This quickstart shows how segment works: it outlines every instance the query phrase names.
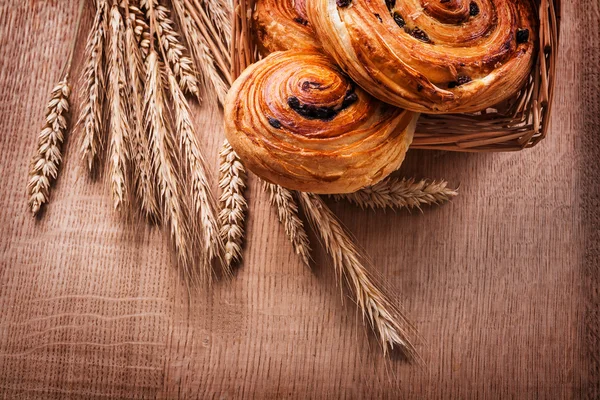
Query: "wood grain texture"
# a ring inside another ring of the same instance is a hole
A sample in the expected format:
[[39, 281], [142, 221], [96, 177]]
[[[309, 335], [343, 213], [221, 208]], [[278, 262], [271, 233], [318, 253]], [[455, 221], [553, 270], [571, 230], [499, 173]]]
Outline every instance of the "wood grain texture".
[[[173, 265], [166, 237], [158, 228], [125, 221], [112, 211], [110, 196], [102, 179], [88, 179], [79, 153], [77, 132], [67, 138], [64, 168], [42, 219], [34, 220], [27, 211], [25, 192], [27, 171], [48, 94], [58, 79], [75, 25], [76, 1], [0, 2], [0, 173], [0, 397], [8, 399], [195, 398], [600, 398], [600, 173], [597, 167], [600, 157], [600, 7], [597, 1], [564, 2], [558, 81], [551, 132], [546, 140], [532, 150], [508, 154], [463, 154], [411, 151], [401, 172], [407, 176], [443, 178], [460, 185], [460, 196], [452, 204], [418, 213], [365, 212], [343, 203], [331, 206], [356, 236], [416, 324], [427, 344], [419, 346], [428, 364], [424, 369], [384, 358], [349, 299], [342, 297], [327, 259], [313, 237], [316, 267], [306, 270], [294, 254], [257, 180], [252, 178], [245, 261], [231, 282], [221, 282], [189, 298]], [[223, 138], [220, 111], [208, 103], [194, 110], [199, 133], [216, 172], [217, 150]], [[83, 39], [74, 64], [80, 71]], [[87, 11], [83, 27], [88, 27], [92, 16]]]

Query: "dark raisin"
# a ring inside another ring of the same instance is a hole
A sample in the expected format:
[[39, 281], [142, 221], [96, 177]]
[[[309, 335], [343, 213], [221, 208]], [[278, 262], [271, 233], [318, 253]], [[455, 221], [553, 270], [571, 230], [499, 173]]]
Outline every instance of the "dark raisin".
[[420, 92], [422, 91], [423, 87], [423, 85], [419, 84], [417, 86], [417, 91]]
[[478, 4], [474, 2], [471, 2], [469, 8], [470, 17], [471, 16], [477, 16], [480, 12], [480, 10]]
[[406, 25], [406, 23], [405, 21], [399, 13], [395, 12], [394, 11], [393, 18], [394, 20], [399, 27], [402, 28]]
[[328, 121], [332, 119], [337, 115], [337, 111], [332, 108], [328, 107], [318, 107], [311, 105], [301, 104], [298, 98], [294, 97], [290, 97], [288, 100], [288, 104], [290, 108], [300, 115], [308, 119], [317, 119], [325, 121]]
[[308, 81], [304, 81], [303, 83], [302, 81], [301, 87], [303, 91], [306, 91], [310, 89], [319, 89], [321, 88], [321, 84], [318, 82]]
[[383, 22], [381, 17], [378, 13], [374, 13], [374, 16], [380, 21], [378, 22]]
[[280, 129], [281, 127], [281, 122], [278, 120], [272, 117], [268, 117], [268, 121], [271, 126], [277, 129]]
[[294, 97], [290, 97], [289, 99], [288, 97], [288, 105], [293, 109], [300, 107], [300, 102], [298, 98]]
[[306, 26], [308, 23], [308, 21], [300, 17], [296, 17], [295, 19], [294, 17], [294, 21], [302, 25]]
[[426, 32], [422, 31], [420, 28], [416, 27], [409, 33], [415, 38], [424, 42], [430, 43], [431, 41], [428, 36]]
[[350, 5], [352, 0], [336, 0], [336, 3], [338, 7], [348, 7]]
[[326, 121], [333, 119], [337, 114], [337, 113], [338, 112], [331, 108], [325, 107], [318, 107], [314, 108], [314, 110], [311, 108], [308, 113], [308, 118], [313, 118], [321, 120]]
[[463, 75], [459, 75], [457, 79], [457, 81], [458, 85], [462, 85], [472, 81], [472, 80], [469, 76]]
[[520, 44], [528, 42], [529, 38], [529, 30], [527, 29], [519, 29], [517, 30], [516, 39], [518, 44]]
[[388, 9], [389, 10], [391, 11], [395, 6], [396, 0], [385, 0], [386, 5]]
[[443, 3], [447, 3], [451, 0], [440, 0], [440, 3], [445, 4]]
[[358, 97], [356, 93], [352, 92], [348, 93], [347, 93], [343, 100], [341, 108], [342, 110], [348, 107], [354, 103], [358, 100]]
[[455, 88], [458, 86], [471, 82], [472, 80], [469, 76], [463, 75], [459, 75], [456, 81], [452, 81], [448, 83], [448, 88]]

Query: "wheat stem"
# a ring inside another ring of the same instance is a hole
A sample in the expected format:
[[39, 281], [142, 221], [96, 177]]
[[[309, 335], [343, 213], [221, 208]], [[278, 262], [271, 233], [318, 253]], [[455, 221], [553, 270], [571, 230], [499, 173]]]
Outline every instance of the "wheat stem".
[[364, 188], [354, 193], [348, 194], [334, 195], [333, 198], [338, 201], [342, 200], [346, 200], [364, 209], [366, 208], [377, 209], [390, 208], [394, 209], [403, 208], [411, 209], [416, 208], [421, 209], [422, 205], [442, 204], [450, 200], [458, 195], [458, 190], [448, 188], [448, 183], [443, 180], [439, 181], [421, 180], [417, 182], [413, 179], [408, 179], [388, 178], [372, 186]]
[[276, 208], [279, 220], [284, 226], [285, 232], [293, 247], [296, 254], [300, 256], [303, 262], [306, 266], [310, 266], [310, 255], [311, 251], [309, 239], [304, 228], [304, 225], [298, 214], [298, 206], [293, 194], [291, 191], [280, 186], [263, 181], [263, 188], [269, 195], [270, 203]]
[[115, 209], [121, 208], [125, 200], [127, 189], [127, 165], [129, 154], [126, 147], [129, 143], [130, 138], [129, 111], [127, 105], [130, 94], [127, 89], [124, 57], [125, 53], [124, 40], [124, 24], [118, 7], [115, 3], [110, 9], [110, 36], [108, 52], [108, 89], [107, 93], [109, 109], [110, 137], [110, 152], [109, 163], [111, 187]]
[[203, 21], [196, 9], [189, 1], [186, 1], [186, 9], [190, 18], [195, 22], [196, 26], [204, 39], [209, 48], [217, 66], [223, 75], [229, 87], [233, 82], [231, 74], [231, 63], [230, 54], [227, 48], [219, 41], [214, 38], [209, 32], [210, 22], [207, 25], [206, 19]]
[[378, 286], [371, 275], [365, 267], [365, 258], [335, 216], [318, 195], [307, 193], [300, 193], [299, 198], [304, 211], [312, 227], [322, 240], [327, 251], [330, 255], [337, 275], [340, 280], [344, 278], [365, 318], [379, 338], [384, 352], [397, 346], [408, 356], [412, 358], [417, 356], [416, 350], [410, 339], [414, 329], [407, 319]]
[[206, 39], [197, 27], [196, 23], [185, 9], [184, 0], [173, 0], [172, 2], [189, 48], [194, 62], [204, 87], [212, 87], [216, 93], [218, 101], [223, 105], [229, 84], [225, 81], [223, 77], [230, 73], [228, 68], [226, 71], [219, 71]]
[[233, 12], [233, 5], [231, 0], [193, 0], [196, 6], [200, 10], [205, 11], [205, 19], [210, 15], [210, 20], [216, 31], [212, 31], [214, 36], [221, 39], [228, 48], [230, 46], [231, 38], [231, 16]]
[[67, 126], [66, 114], [69, 109], [69, 105], [70, 87], [68, 82], [69, 78], [68, 73], [51, 92], [51, 98], [47, 106], [45, 124], [39, 136], [36, 155], [32, 158], [27, 189], [29, 198], [29, 207], [34, 215], [40, 211], [42, 204], [49, 202], [50, 188], [52, 182], [56, 179], [62, 159], [61, 148]]
[[108, 5], [106, 0], [98, 0], [96, 3], [96, 12], [92, 26], [86, 42], [84, 77], [84, 89], [85, 97], [84, 102], [79, 120], [83, 127], [82, 154], [84, 159], [86, 159], [89, 170], [92, 171], [99, 149], [103, 145], [102, 141], [103, 123], [102, 113], [104, 101], [104, 57], [103, 53], [104, 49], [104, 44], [108, 28]]
[[244, 197], [244, 192], [247, 178], [245, 169], [238, 156], [226, 139], [220, 152], [220, 178], [219, 185], [222, 191], [220, 199], [220, 211], [219, 215], [220, 225], [220, 233], [224, 246], [224, 254], [226, 266], [230, 267], [233, 263], [241, 261], [242, 244], [244, 232], [244, 221], [247, 208], [247, 203]]

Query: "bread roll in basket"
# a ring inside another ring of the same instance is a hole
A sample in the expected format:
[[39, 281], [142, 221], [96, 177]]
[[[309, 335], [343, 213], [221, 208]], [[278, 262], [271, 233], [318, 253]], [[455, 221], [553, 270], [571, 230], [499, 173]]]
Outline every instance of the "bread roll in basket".
[[324, 49], [357, 84], [379, 99], [396, 106], [423, 113], [460, 113], [481, 111], [514, 95], [526, 82], [533, 66], [537, 29], [534, 9], [531, 0], [441, 0], [434, 1], [408, 0], [305, 0], [308, 17]]
[[290, 189], [318, 193], [348, 193], [378, 182], [399, 167], [412, 140], [418, 114], [403, 110], [376, 100], [348, 79], [328, 57], [320, 53], [308, 50], [276, 52], [247, 68], [234, 83], [227, 96], [225, 107], [225, 130], [227, 138], [247, 167], [262, 178]]

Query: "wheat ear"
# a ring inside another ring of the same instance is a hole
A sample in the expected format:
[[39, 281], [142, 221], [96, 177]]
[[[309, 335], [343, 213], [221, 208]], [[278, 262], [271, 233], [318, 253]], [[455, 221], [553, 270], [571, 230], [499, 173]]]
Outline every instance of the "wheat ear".
[[322, 240], [327, 251], [330, 255], [337, 275], [340, 279], [344, 278], [353, 294], [356, 302], [365, 317], [380, 340], [384, 353], [397, 346], [409, 357], [414, 359], [417, 355], [416, 350], [410, 339], [410, 334], [414, 332], [414, 329], [407, 319], [378, 286], [365, 266], [365, 258], [335, 216], [318, 195], [307, 193], [299, 193], [300, 202], [307, 217], [313, 228]]
[[147, 22], [145, 13], [138, 7], [130, 3], [127, 8], [129, 12], [130, 17], [133, 27], [135, 39], [139, 46], [140, 52], [144, 61], [150, 49], [150, 31], [148, 22]]
[[[181, 42], [179, 35], [175, 30], [173, 26], [174, 24], [169, 15], [170, 11], [165, 7], [158, 4], [157, 0], [142, 0], [141, 5], [146, 11], [149, 19], [155, 18], [156, 24], [155, 29], [161, 46], [166, 56], [166, 62], [168, 62], [175, 75], [182, 90], [197, 97], [200, 101], [201, 98], [197, 78], [193, 66], [193, 61], [188, 57], [189, 52]], [[152, 6], [149, 5], [150, 1], [152, 1]], [[151, 13], [155, 14], [152, 16], [148, 15]]]
[[144, 105], [146, 124], [146, 129], [150, 137], [150, 143], [154, 170], [158, 184], [160, 200], [163, 211], [162, 220], [169, 225], [170, 232], [180, 264], [186, 277], [193, 282], [197, 277], [193, 267], [193, 261], [190, 229], [187, 224], [188, 218], [185, 212], [186, 208], [182, 202], [181, 187], [173, 162], [176, 155], [172, 136], [167, 127], [163, 86], [158, 55], [155, 50], [151, 48], [146, 63], [146, 73]]
[[279, 220], [284, 226], [285, 232], [292, 244], [295, 252], [299, 255], [306, 266], [310, 266], [310, 252], [311, 254], [310, 242], [304, 228], [304, 225], [298, 214], [298, 205], [291, 191], [280, 186], [263, 181], [263, 188], [269, 195], [270, 202], [277, 210]]
[[51, 92], [51, 99], [47, 105], [45, 125], [40, 134], [38, 140], [37, 151], [31, 162], [28, 185], [27, 187], [29, 198], [29, 207], [34, 215], [40, 211], [42, 205], [48, 202], [51, 183], [56, 179], [62, 158], [61, 153], [61, 148], [67, 126], [66, 114], [69, 109], [69, 105], [70, 87], [68, 81], [68, 73]]
[[346, 200], [364, 209], [367, 208], [375, 209], [390, 208], [395, 209], [402, 208], [406, 208], [410, 209], [415, 208], [421, 209], [421, 205], [432, 205], [445, 203], [458, 195], [458, 191], [455, 189], [448, 188], [448, 183], [443, 180], [439, 181], [421, 180], [417, 182], [413, 179], [408, 179], [388, 178], [372, 186], [364, 188], [354, 193], [338, 195], [333, 196], [336, 201]]
[[199, 76], [204, 87], [212, 87], [216, 93], [218, 101], [223, 105], [228, 88], [228, 84], [223, 77], [222, 73], [220, 73], [213, 56], [210, 50], [208, 42], [186, 10], [183, 0], [172, 0], [175, 12], [182, 28], [183, 32]]
[[220, 178], [219, 185], [222, 191], [220, 199], [220, 211], [219, 215], [220, 225], [220, 234], [224, 244], [224, 250], [225, 264], [229, 267], [235, 262], [241, 261], [242, 245], [244, 230], [244, 221], [247, 208], [247, 204], [244, 194], [247, 178], [245, 169], [236, 153], [226, 139], [220, 152]]
[[110, 9], [110, 36], [108, 54], [108, 88], [107, 93], [109, 109], [110, 133], [110, 156], [109, 161], [110, 179], [114, 205], [115, 210], [119, 208], [124, 204], [127, 188], [127, 165], [129, 154], [127, 149], [130, 139], [129, 110], [127, 106], [130, 94], [126, 85], [126, 76], [124, 58], [125, 53], [124, 40], [124, 24], [118, 7], [115, 3]]
[[87, 161], [88, 169], [92, 171], [99, 149], [102, 145], [103, 120], [102, 114], [104, 99], [104, 57], [103, 52], [108, 26], [108, 5], [106, 0], [97, 0], [96, 5], [96, 12], [92, 26], [86, 42], [83, 92], [85, 96], [79, 120], [83, 127], [83, 138], [81, 148], [83, 158]]
[[[167, 67], [168, 81], [172, 100], [175, 119], [175, 127], [180, 139], [180, 143], [191, 178], [191, 199], [195, 215], [199, 216], [200, 220], [199, 229], [202, 235], [201, 249], [203, 250], [203, 279], [209, 282], [212, 277], [212, 262], [222, 254], [223, 243], [220, 238], [216, 213], [216, 202], [211, 192], [207, 174], [206, 164], [196, 137], [196, 133], [191, 119], [189, 107], [172, 71]], [[225, 274], [230, 275], [230, 268], [224, 268]]]
[[143, 124], [143, 114], [142, 97], [143, 91], [141, 78], [145, 76], [145, 68], [142, 58], [141, 50], [135, 36], [136, 34], [133, 27], [135, 17], [130, 13], [131, 17], [127, 18], [125, 38], [127, 74], [128, 84], [132, 93], [129, 98], [130, 112], [131, 137], [130, 146], [131, 157], [134, 162], [133, 167], [134, 184], [136, 196], [141, 206], [142, 211], [148, 219], [156, 220], [159, 216], [154, 176], [152, 169], [148, 137]]

